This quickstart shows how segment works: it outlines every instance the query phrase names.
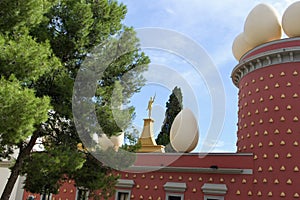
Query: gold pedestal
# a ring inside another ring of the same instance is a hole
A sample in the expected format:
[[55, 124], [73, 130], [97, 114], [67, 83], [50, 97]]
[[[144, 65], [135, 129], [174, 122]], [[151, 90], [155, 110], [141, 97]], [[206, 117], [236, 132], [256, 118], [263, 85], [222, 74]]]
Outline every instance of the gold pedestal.
[[139, 141], [141, 144], [141, 148], [137, 151], [140, 153], [146, 153], [155, 152], [162, 153], [166, 152], [164, 150], [165, 147], [162, 145], [157, 145], [155, 140], [154, 139], [153, 126], [154, 120], [150, 118], [146, 118], [148, 119], [144, 119], [144, 125], [142, 133], [140, 139], [139, 137]]

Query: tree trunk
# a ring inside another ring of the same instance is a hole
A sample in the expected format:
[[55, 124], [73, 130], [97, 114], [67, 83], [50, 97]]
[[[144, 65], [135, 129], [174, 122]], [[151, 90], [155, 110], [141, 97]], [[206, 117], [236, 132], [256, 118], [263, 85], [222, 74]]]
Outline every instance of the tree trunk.
[[20, 148], [20, 151], [16, 161], [14, 165], [11, 170], [11, 173], [6, 184], [2, 194], [0, 200], [9, 200], [10, 197], [13, 189], [21, 170], [24, 160], [30, 153], [32, 149], [35, 144], [38, 137], [38, 134], [33, 134], [29, 142], [24, 148]]

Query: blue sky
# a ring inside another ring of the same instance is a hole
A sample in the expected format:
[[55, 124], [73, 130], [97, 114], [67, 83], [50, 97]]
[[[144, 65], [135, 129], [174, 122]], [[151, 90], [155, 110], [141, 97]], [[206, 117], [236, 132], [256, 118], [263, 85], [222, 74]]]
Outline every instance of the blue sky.
[[[207, 1], [201, 0], [120, 0], [128, 7], [128, 12], [124, 23], [137, 29], [149, 27], [157, 27], [172, 30], [181, 33], [193, 40], [204, 49], [215, 65], [220, 75], [226, 96], [225, 100], [220, 99], [221, 103], [225, 103], [226, 114], [224, 123], [222, 123], [223, 128], [216, 140], [213, 151], [218, 152], [235, 152], [236, 135], [237, 127], [237, 96], [238, 90], [233, 84], [230, 78], [232, 69], [237, 65], [237, 61], [233, 57], [231, 50], [232, 43], [236, 36], [243, 31], [244, 22], [249, 12], [259, 3], [267, 3], [273, 5], [278, 11], [281, 17], [283, 12], [295, 0], [279, 0], [281, 1], [267, 0], [258, 1], [254, 0], [211, 0]], [[196, 73], [191, 65], [181, 57], [165, 51], [143, 49], [157, 67], [161, 66], [177, 72], [189, 85], [193, 95], [186, 95], [183, 92], [184, 102], [184, 107], [192, 109], [198, 120], [200, 135], [199, 146], [193, 151], [197, 152], [201, 150], [203, 145], [210, 146], [211, 144], [204, 144], [205, 136], [208, 134], [211, 121], [213, 107], [211, 97], [211, 91], [206, 82], [206, 78]], [[135, 128], [141, 128], [143, 124], [143, 118], [147, 118], [147, 113], [146, 109], [149, 98], [156, 93], [156, 100], [154, 104], [152, 117], [155, 119], [155, 136], [157, 135], [162, 125], [164, 114], [165, 104], [171, 92], [169, 87], [159, 83], [152, 82], [148, 82], [141, 92], [135, 95], [132, 99], [132, 103], [136, 108], [136, 117], [134, 122]], [[165, 80], [169, 80], [168, 75], [164, 75]]]

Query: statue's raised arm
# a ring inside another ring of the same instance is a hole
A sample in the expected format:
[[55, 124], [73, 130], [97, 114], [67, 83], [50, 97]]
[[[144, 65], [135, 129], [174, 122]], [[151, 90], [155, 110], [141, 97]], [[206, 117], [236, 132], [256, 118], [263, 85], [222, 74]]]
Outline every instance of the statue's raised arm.
[[152, 97], [150, 97], [150, 101], [149, 99], [147, 110], [148, 110], [148, 116], [150, 120], [151, 117], [152, 105], [153, 105], [156, 95], [156, 94]]

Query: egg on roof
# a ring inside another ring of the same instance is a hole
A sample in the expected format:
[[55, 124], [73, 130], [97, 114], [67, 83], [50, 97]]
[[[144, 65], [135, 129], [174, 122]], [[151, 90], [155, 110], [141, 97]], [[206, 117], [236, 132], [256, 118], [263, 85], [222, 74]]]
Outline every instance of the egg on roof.
[[300, 16], [300, 3], [299, 1], [290, 5], [285, 11], [282, 18], [282, 26], [284, 31], [287, 36], [292, 37], [299, 37], [300, 35], [300, 26], [299, 22]]
[[240, 60], [241, 57], [247, 52], [253, 48], [254, 48], [254, 45], [252, 45], [246, 41], [244, 34], [245, 33], [240, 33], [235, 39], [232, 46], [232, 50], [233, 54], [236, 59], [236, 60]]
[[120, 146], [121, 147], [124, 141], [124, 132], [119, 133], [118, 135], [114, 135], [110, 137], [110, 141], [113, 143], [114, 147], [114, 148], [117, 152]]
[[101, 150], [105, 151], [106, 150], [110, 147], [113, 147], [113, 143], [112, 142], [106, 135], [107, 134], [101, 134], [98, 138], [98, 144], [101, 149]]
[[106, 134], [103, 134], [99, 136], [97, 136], [97, 142], [102, 151], [106, 151], [108, 148], [113, 147], [115, 151], [118, 151], [119, 147], [121, 147], [123, 143], [124, 139], [124, 133], [122, 132], [117, 135], [113, 136], [112, 135], [109, 139]]
[[191, 152], [197, 146], [199, 138], [198, 124], [196, 119], [194, 115], [191, 110], [185, 108], [176, 116], [171, 127], [170, 134], [170, 142], [173, 148], [178, 152]]
[[244, 32], [245, 40], [250, 44], [255, 46], [274, 40], [280, 39], [282, 34], [282, 30], [280, 22], [278, 18], [278, 15], [275, 9], [269, 5], [265, 4], [259, 4], [255, 7], [254, 7], [247, 17], [244, 26]]

